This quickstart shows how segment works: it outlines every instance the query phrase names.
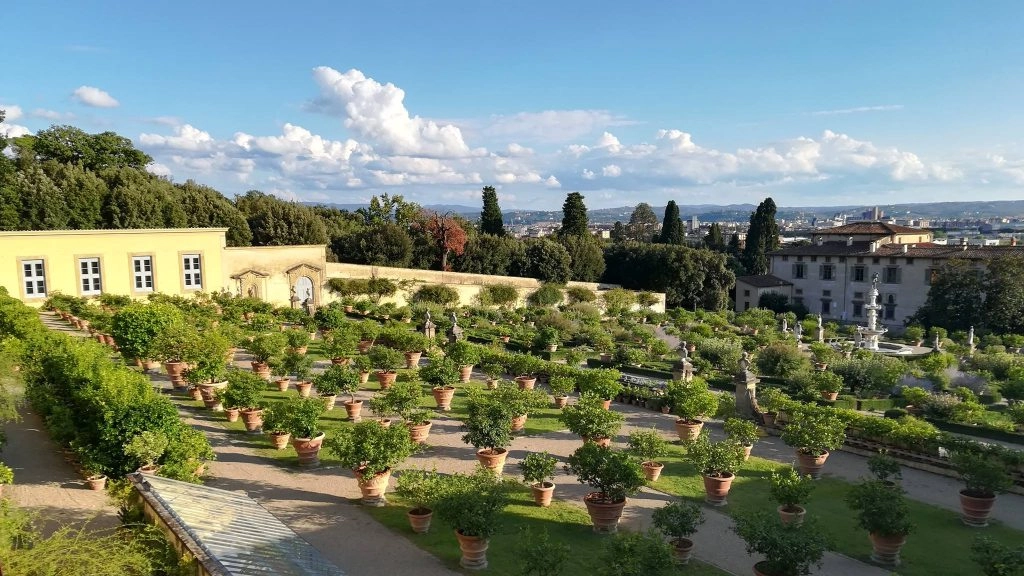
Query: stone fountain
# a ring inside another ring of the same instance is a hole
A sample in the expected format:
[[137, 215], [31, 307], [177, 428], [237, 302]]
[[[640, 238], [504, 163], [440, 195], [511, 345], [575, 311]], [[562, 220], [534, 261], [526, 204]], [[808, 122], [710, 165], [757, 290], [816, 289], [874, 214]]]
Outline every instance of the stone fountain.
[[857, 326], [858, 340], [861, 347], [875, 352], [879, 352], [879, 337], [888, 330], [883, 326], [879, 326], [878, 321], [878, 312], [882, 307], [878, 303], [879, 289], [878, 291], [879, 277], [876, 272], [872, 278], [871, 288], [869, 292], [868, 303], [864, 307], [867, 319], [867, 326]]

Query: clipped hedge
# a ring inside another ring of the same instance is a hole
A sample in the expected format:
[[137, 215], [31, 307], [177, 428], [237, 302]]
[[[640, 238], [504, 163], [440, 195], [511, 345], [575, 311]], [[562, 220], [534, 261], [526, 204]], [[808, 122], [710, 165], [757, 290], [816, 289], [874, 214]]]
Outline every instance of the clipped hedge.
[[27, 398], [46, 423], [53, 438], [75, 450], [87, 471], [117, 478], [133, 471], [141, 464], [125, 454], [124, 447], [135, 436], [146, 430], [164, 434], [169, 440], [168, 449], [159, 461], [162, 475], [180, 480], [197, 481], [200, 466], [215, 456], [204, 435], [181, 421], [176, 409], [169, 399], [156, 393], [147, 377], [109, 359], [109, 349], [92, 340], [81, 339], [46, 330], [35, 311], [2, 292], [0, 296], [0, 338], [18, 338], [23, 344], [21, 363]]

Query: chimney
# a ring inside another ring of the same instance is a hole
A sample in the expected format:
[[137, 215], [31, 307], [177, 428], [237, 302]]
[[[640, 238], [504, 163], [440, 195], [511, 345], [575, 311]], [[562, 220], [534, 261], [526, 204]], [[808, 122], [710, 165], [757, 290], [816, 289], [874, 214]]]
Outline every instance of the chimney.
[[819, 236], [816, 240], [816, 245], [818, 246], [822, 246], [824, 241], [823, 238]]
[[871, 241], [869, 247], [869, 248], [870, 253], [874, 253], [878, 250], [878, 245], [877, 241]]
[[853, 243], [853, 237], [851, 236], [849, 236], [846, 241], [846, 246], [850, 247]]
[[964, 246], [966, 246], [968, 243], [968, 239], [965, 237], [961, 237], [960, 240], [960, 244]]
[[962, 251], [966, 251], [968, 248], [968, 246], [966, 242], [963, 242], [961, 247]]

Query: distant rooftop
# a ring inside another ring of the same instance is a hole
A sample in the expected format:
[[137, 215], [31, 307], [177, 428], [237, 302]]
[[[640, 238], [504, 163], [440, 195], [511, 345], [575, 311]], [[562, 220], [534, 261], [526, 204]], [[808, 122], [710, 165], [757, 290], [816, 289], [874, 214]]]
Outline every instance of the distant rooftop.
[[770, 274], [761, 275], [742, 276], [736, 278], [736, 283], [743, 283], [758, 288], [767, 288], [792, 285], [792, 283]]
[[849, 234], [854, 235], [875, 234], [882, 235], [905, 234], [918, 234], [927, 232], [927, 230], [905, 226], [880, 222], [856, 222], [840, 226], [816, 230], [815, 232], [819, 234]]

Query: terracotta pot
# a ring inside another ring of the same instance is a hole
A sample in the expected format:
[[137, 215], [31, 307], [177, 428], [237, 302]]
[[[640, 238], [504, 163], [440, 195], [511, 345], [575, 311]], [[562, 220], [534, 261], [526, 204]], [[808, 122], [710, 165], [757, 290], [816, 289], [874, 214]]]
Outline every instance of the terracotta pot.
[[424, 508], [415, 508], [407, 511], [407, 516], [411, 527], [414, 533], [420, 534], [424, 534], [428, 532], [430, 527], [433, 513], [432, 510]]
[[240, 415], [240, 410], [237, 408], [226, 408], [224, 411], [226, 418], [228, 422], [238, 422]]
[[731, 473], [726, 473], [720, 477], [702, 476], [706, 493], [705, 502], [713, 506], [723, 506], [727, 504], [727, 496], [735, 476]]
[[94, 475], [86, 478], [86, 483], [89, 489], [96, 491], [103, 490], [106, 484], [107, 478], [105, 475]]
[[510, 340], [510, 336], [500, 336], [499, 339], [500, 339], [502, 343], [508, 343]]
[[553, 353], [557, 351], [558, 347], [558, 345], [550, 345], [546, 346], [546, 351], [550, 353]]
[[332, 365], [339, 365], [343, 366], [349, 364], [349, 358], [345, 357], [336, 357], [330, 359]]
[[364, 341], [366, 340], [358, 342], [357, 349], [360, 354], [364, 354], [368, 352], [368, 351], [373, 345], [372, 341]]
[[611, 403], [611, 399], [604, 399], [606, 400], [602, 400], [602, 407], [606, 410], [610, 410]]
[[263, 362], [252, 361], [251, 363], [252, 371], [261, 377], [265, 379], [269, 379], [270, 375], [270, 369], [268, 364]]
[[273, 446], [276, 450], [284, 450], [289, 443], [291, 437], [290, 433], [284, 432], [275, 432], [270, 434], [271, 441]]
[[555, 407], [560, 409], [565, 407], [568, 402], [568, 396], [563, 396], [559, 397], [555, 397], [554, 400]]
[[795, 526], [799, 526], [803, 523], [806, 511], [803, 507], [796, 505], [792, 506], [793, 510], [787, 510], [785, 506], [777, 506], [777, 512], [783, 524], [791, 524]]
[[694, 546], [693, 541], [687, 538], [679, 538], [672, 540], [672, 550], [678, 564], [683, 565], [687, 565], [690, 560]]
[[395, 382], [397, 378], [397, 372], [378, 371], [376, 374], [379, 384], [382, 390], [386, 390], [390, 388]]
[[280, 392], [284, 392], [288, 390], [291, 381], [287, 378], [283, 378], [275, 380], [275, 384], [276, 384]]
[[384, 472], [368, 477], [366, 477], [361, 469], [357, 469], [355, 473], [362, 496], [362, 504], [375, 507], [383, 507], [386, 503], [386, 499], [385, 495], [391, 475], [391, 470], [389, 469]]
[[984, 527], [988, 526], [988, 521], [996, 500], [996, 496], [985, 496], [981, 497], [968, 494], [966, 490], [959, 491], [961, 510], [961, 520], [965, 525], [973, 527]]
[[491, 379], [489, 378], [486, 383], [486, 389], [490, 390], [494, 390], [498, 388], [499, 383], [499, 379]]
[[422, 356], [422, 352], [405, 352], [406, 368], [409, 369], [413, 369], [418, 367]]
[[300, 381], [296, 383], [296, 388], [300, 397], [304, 398], [308, 398], [311, 394], [312, 382], [306, 381]]
[[355, 308], [351, 305], [345, 305], [344, 308], [345, 313], [353, 313], [354, 309]]
[[205, 407], [213, 411], [219, 412], [224, 410], [222, 403], [217, 397], [217, 391], [222, 390], [227, 387], [227, 381], [221, 382], [202, 384], [199, 387]]
[[150, 360], [148, 359], [143, 361], [143, 368], [148, 372], [156, 372], [160, 367], [160, 363], [155, 360]]
[[659, 479], [665, 464], [651, 461], [641, 463], [644, 473], [648, 481], [653, 482]]
[[431, 421], [424, 424], [412, 424], [408, 425], [410, 436], [413, 442], [420, 444], [424, 443], [428, 438], [432, 425]]
[[462, 555], [460, 561], [460, 566], [470, 570], [482, 570], [487, 568], [488, 564], [486, 554], [488, 547], [489, 541], [480, 537], [465, 536], [456, 530], [456, 534]]
[[315, 467], [319, 465], [319, 454], [322, 443], [325, 437], [324, 433], [321, 433], [314, 438], [296, 438], [292, 439], [292, 444], [298, 454], [299, 466], [304, 468]]
[[300, 355], [306, 355], [308, 351], [308, 346], [303, 346], [299, 347], [296, 347], [290, 348], [295, 354]]
[[335, 408], [337, 399], [336, 395], [322, 395], [321, 393], [320, 397], [324, 402], [326, 411], [331, 411]]
[[798, 469], [801, 475], [809, 475], [815, 479], [820, 478], [822, 469], [829, 455], [827, 451], [820, 456], [814, 456], [806, 454], [798, 449], [797, 451]]
[[150, 464], [138, 468], [137, 472], [144, 475], [155, 475], [159, 470], [161, 466], [154, 464]]
[[838, 392], [830, 392], [822, 391], [820, 393], [822, 398], [827, 401], [833, 402], [837, 400], [838, 396]]
[[164, 368], [170, 380], [175, 387], [180, 387], [180, 385], [183, 380], [183, 376], [186, 366], [185, 362], [164, 362]]
[[438, 408], [443, 411], [451, 411], [451, 402], [455, 392], [455, 388], [451, 386], [446, 386], [444, 387], [436, 387], [432, 389], [432, 393]]
[[251, 410], [241, 410], [241, 417], [247, 431], [247, 432], [254, 433], [260, 432], [262, 427], [263, 421], [262, 416], [264, 411], [260, 409], [255, 409]]
[[675, 420], [675, 429], [680, 440], [684, 442], [692, 441], [697, 439], [703, 427], [704, 423], [698, 420], [690, 421], [680, 419]]
[[193, 386], [188, 389], [191, 398], [195, 401], [202, 401], [203, 399], [201, 390], [197, 386]]
[[594, 532], [610, 534], [616, 533], [618, 524], [627, 499], [624, 499], [620, 502], [608, 502], [603, 498], [603, 494], [599, 492], [591, 492], [584, 497], [584, 502], [591, 518]]
[[520, 389], [534, 389], [536, 382], [536, 377], [524, 376], [517, 376], [515, 380]]
[[543, 507], [548, 507], [551, 503], [555, 487], [554, 483], [545, 481], [543, 482], [531, 484], [531, 489], [536, 505]]
[[481, 449], [476, 452], [476, 456], [481, 465], [492, 470], [497, 474], [501, 475], [508, 454], [507, 450], [503, 448], [496, 448], [494, 449]]
[[879, 564], [892, 567], [900, 565], [900, 552], [907, 539], [907, 535], [883, 535], [874, 533], [870, 533], [869, 538], [872, 544], [873, 550], [871, 556], [871, 560]]
[[466, 383], [470, 381], [472, 375], [473, 365], [461, 365], [460, 368], [460, 383]]
[[761, 414], [765, 426], [771, 427], [775, 427], [776, 417], [775, 413], [770, 413], [766, 412]]
[[367, 384], [370, 373], [371, 372], [362, 372], [362, 370], [359, 374], [360, 380], [360, 384], [363, 385]]
[[391, 426], [392, 422], [392, 420], [388, 418], [379, 418], [378, 421], [382, 427], [387, 428]]
[[361, 412], [363, 405], [363, 400], [357, 400], [355, 401], [346, 401], [344, 404], [349, 420], [356, 422], [361, 421]]
[[523, 430], [528, 416], [527, 414], [523, 414], [512, 419], [511, 424], [511, 432], [519, 432]]
[[743, 460], [745, 461], [749, 460], [752, 451], [753, 445], [752, 444], [748, 445], [742, 445], [744, 456]]

